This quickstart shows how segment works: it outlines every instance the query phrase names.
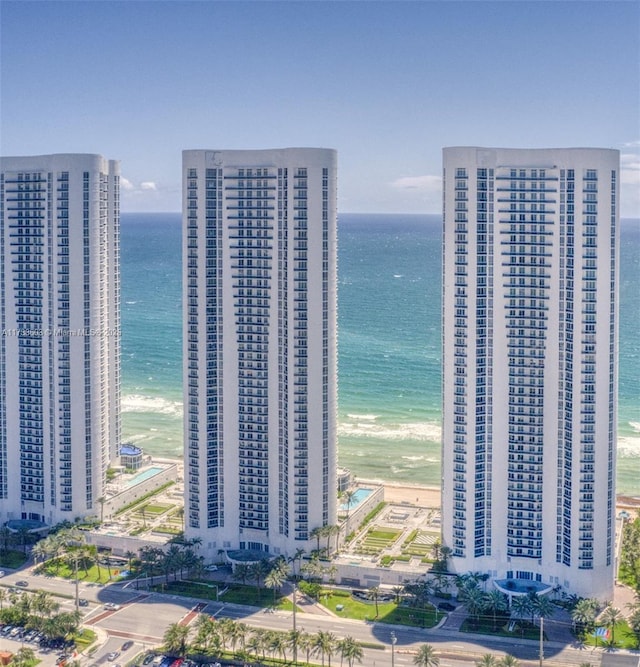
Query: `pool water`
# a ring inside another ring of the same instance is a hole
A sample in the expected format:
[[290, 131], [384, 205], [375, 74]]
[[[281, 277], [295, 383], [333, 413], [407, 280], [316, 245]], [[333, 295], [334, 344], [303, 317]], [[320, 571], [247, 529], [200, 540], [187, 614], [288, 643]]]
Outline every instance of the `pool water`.
[[353, 496], [348, 504], [346, 503], [341, 504], [340, 511], [344, 511], [351, 510], [356, 507], [364, 501], [373, 491], [373, 489], [367, 488], [359, 488], [354, 492]]
[[156, 475], [165, 469], [160, 467], [155, 466], [144, 470], [136, 474], [132, 477], [126, 482], [126, 486], [130, 487], [140, 483]]

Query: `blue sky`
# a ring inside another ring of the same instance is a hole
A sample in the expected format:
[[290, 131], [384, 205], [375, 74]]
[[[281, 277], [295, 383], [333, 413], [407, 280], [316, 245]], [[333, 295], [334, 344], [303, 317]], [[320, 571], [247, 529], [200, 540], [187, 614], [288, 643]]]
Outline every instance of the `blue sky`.
[[179, 211], [181, 151], [185, 148], [262, 148], [292, 146], [326, 146], [339, 150], [339, 209], [344, 212], [440, 212], [441, 147], [449, 145], [476, 145], [520, 147], [587, 146], [618, 148], [622, 154], [622, 216], [640, 217], [640, 4], [635, 2], [323, 2], [187, 2], [123, 1], [41, 2], [1, 0], [0, 9], [2, 36], [0, 80], [0, 150], [6, 155], [64, 152], [96, 152], [122, 161], [124, 211]]

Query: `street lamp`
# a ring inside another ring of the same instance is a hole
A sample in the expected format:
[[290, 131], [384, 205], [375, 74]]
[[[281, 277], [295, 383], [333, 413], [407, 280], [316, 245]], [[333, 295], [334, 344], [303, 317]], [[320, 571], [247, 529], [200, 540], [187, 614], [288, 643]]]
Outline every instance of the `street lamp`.
[[397, 638], [394, 632], [391, 632], [391, 667], [394, 667], [395, 659], [395, 645], [397, 641]]

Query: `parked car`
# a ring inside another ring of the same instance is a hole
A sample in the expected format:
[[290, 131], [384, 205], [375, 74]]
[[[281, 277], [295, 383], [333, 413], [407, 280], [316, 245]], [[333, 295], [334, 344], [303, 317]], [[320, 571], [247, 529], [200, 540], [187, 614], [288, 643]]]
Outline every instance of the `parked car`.
[[85, 607], [89, 604], [87, 599], [81, 598], [78, 601], [79, 606]]
[[133, 646], [133, 641], [127, 641], [122, 644], [121, 649], [122, 652], [126, 651]]
[[211, 572], [216, 571], [218, 570], [218, 566], [214, 564], [212, 564], [205, 567], [205, 570]]
[[154, 661], [155, 655], [152, 653], [148, 653], [144, 658], [142, 662], [143, 665], [147, 665]]
[[116, 660], [119, 657], [120, 653], [119, 651], [112, 651], [114, 652], [110, 652], [107, 656], [107, 659], [112, 662]]

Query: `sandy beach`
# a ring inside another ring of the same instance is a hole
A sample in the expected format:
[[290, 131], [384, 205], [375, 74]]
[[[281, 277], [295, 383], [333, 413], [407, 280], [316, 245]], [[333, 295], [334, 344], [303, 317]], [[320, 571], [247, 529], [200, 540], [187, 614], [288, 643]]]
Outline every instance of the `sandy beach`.
[[[382, 484], [385, 490], [385, 501], [392, 503], [417, 505], [421, 507], [441, 509], [441, 490], [436, 487], [431, 487], [415, 485], [404, 485], [385, 482], [378, 480], [368, 480], [358, 479], [358, 482], [364, 484]], [[618, 511], [625, 510], [633, 514], [638, 514], [640, 511], [640, 498], [631, 496], [618, 495], [616, 499], [616, 507]]]

